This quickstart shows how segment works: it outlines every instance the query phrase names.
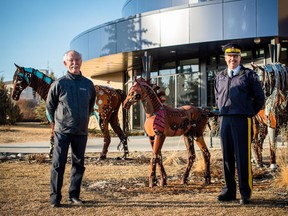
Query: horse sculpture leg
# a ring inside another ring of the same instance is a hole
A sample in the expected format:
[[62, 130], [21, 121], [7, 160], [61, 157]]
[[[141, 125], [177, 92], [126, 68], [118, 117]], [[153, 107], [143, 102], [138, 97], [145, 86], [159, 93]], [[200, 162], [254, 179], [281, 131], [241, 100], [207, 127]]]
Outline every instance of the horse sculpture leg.
[[267, 127], [268, 129], [267, 125], [261, 124], [260, 128], [259, 141], [259, 150], [258, 148], [259, 153], [259, 157], [257, 163], [258, 161], [258, 167], [263, 167], [263, 147], [264, 141], [266, 137], [268, 132]]
[[106, 121], [102, 121], [104, 120], [100, 118], [99, 123], [101, 130], [104, 136], [104, 144], [102, 150], [102, 152], [100, 154], [99, 160], [105, 160], [107, 157], [108, 148], [110, 144], [111, 140], [110, 134], [108, 128], [108, 122]]
[[258, 148], [259, 150], [259, 142], [258, 138], [259, 134], [259, 123], [254, 117], [253, 119], [253, 135], [251, 145], [252, 143], [252, 156], [254, 163], [258, 164], [259, 157], [259, 153]]
[[[181, 182], [181, 184], [188, 184], [188, 179], [191, 168], [196, 158], [195, 150], [194, 146], [194, 142], [193, 137], [189, 135], [185, 135], [184, 137], [184, 141], [186, 146], [187, 152], [187, 164], [184, 175], [183, 176]], [[201, 137], [197, 137], [195, 140], [201, 151], [204, 159], [205, 165], [205, 172], [204, 176], [205, 180], [205, 184], [210, 184], [211, 182], [210, 163], [210, 153], [205, 143], [203, 136], [199, 136]]]
[[123, 145], [124, 154], [122, 158], [125, 159], [127, 159], [129, 152], [127, 142], [127, 137], [124, 133], [120, 126], [119, 122], [118, 121], [118, 113], [114, 112], [111, 117], [110, 120], [110, 124], [113, 130], [117, 135], [119, 137], [120, 141], [119, 145], [117, 147], [118, 150], [120, 150], [120, 146]]
[[167, 185], [167, 176], [163, 165], [162, 160], [161, 150], [166, 137], [161, 134], [162, 135], [155, 135], [155, 137], [153, 138], [149, 137], [153, 152], [152, 155], [150, 162], [150, 166], [149, 183], [149, 187], [151, 188], [157, 185], [156, 172], [156, 164], [158, 165], [160, 173], [160, 186], [164, 186]]
[[211, 183], [211, 179], [210, 164], [210, 160], [211, 156], [209, 151], [205, 143], [204, 138], [203, 136], [199, 136], [201, 137], [197, 137], [196, 140], [195, 140], [202, 153], [204, 159], [205, 167], [205, 171], [204, 176], [205, 180], [205, 184], [209, 184]]
[[262, 154], [263, 148], [263, 144], [267, 134], [267, 126], [263, 124], [260, 124], [256, 119], [255, 122], [253, 124], [253, 133], [254, 131], [253, 138], [253, 142], [252, 140], [254, 154], [256, 158], [256, 164], [258, 168], [264, 167], [263, 166], [263, 159]]
[[277, 148], [276, 139], [276, 129], [275, 129], [268, 127], [269, 144], [270, 148], [270, 169], [272, 170], [276, 170], [277, 167], [276, 162], [276, 152]]
[[194, 162], [196, 157], [194, 145], [194, 141], [192, 136], [188, 135], [184, 135], [184, 141], [186, 146], [187, 154], [187, 163], [185, 171], [183, 176], [181, 180], [181, 184], [188, 184], [188, 179], [191, 168]]
[[164, 167], [163, 165], [162, 154], [160, 151], [157, 163], [159, 169], [160, 175], [160, 186], [163, 187], [167, 185], [167, 175]]
[[150, 169], [149, 180], [149, 187], [152, 188], [157, 185], [156, 172], [156, 157], [154, 153], [152, 153], [152, 157], [150, 161], [150, 167], [149, 171]]

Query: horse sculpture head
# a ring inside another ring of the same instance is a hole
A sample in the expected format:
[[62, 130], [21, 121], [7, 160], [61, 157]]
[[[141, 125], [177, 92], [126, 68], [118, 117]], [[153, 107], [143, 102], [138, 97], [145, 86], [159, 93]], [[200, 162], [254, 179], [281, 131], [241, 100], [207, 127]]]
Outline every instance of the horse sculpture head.
[[124, 102], [123, 103], [123, 108], [128, 109], [133, 105], [141, 100], [145, 100], [150, 90], [158, 99], [160, 103], [164, 103], [166, 100], [164, 91], [156, 92], [161, 88], [155, 84], [150, 84], [150, 79], [146, 81], [144, 78], [140, 77], [140, 78], [135, 79], [135, 82], [131, 88], [130, 88], [126, 98]]
[[13, 85], [12, 96], [13, 100], [19, 100], [21, 93], [29, 84], [29, 80], [25, 73], [24, 67], [21, 67], [15, 64], [16, 68], [16, 70], [13, 77]]
[[54, 80], [54, 79], [50, 77], [42, 72], [38, 70], [33, 68], [19, 67], [19, 66], [15, 64], [17, 68], [14, 74], [13, 80], [13, 84], [12, 97], [15, 100], [19, 100], [22, 91], [28, 86], [32, 88], [34, 92], [36, 92], [40, 95], [42, 99], [46, 100], [47, 96], [50, 86]]
[[135, 78], [135, 82], [131, 88], [130, 88], [126, 98], [123, 103], [123, 108], [128, 109], [133, 105], [141, 100], [142, 97], [143, 99], [142, 93], [141, 86], [139, 82], [141, 81], [136, 79]]

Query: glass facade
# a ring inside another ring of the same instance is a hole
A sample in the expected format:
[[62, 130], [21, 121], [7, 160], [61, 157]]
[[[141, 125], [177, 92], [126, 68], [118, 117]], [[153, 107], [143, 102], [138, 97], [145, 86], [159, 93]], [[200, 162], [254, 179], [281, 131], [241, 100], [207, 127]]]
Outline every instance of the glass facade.
[[[288, 38], [287, 21], [288, 16], [284, 9], [288, 4], [286, 0], [156, 0], [127, 0], [123, 8], [122, 13], [124, 18], [91, 28], [75, 37], [69, 46], [83, 54], [83, 69], [87, 65], [88, 76], [95, 78], [101, 74], [116, 73], [125, 74], [123, 87], [127, 90], [130, 88], [135, 77], [152, 78], [152, 82], [157, 83], [166, 94], [167, 98], [166, 104], [173, 107], [177, 107], [187, 104], [192, 104], [196, 106], [206, 106], [213, 107], [215, 103], [213, 86], [215, 74], [227, 67], [220, 46], [231, 41], [241, 43], [245, 48], [242, 58], [242, 63], [247, 67], [252, 62], [259, 64], [266, 64], [269, 57], [268, 44], [280, 35]], [[145, 116], [141, 103], [133, 106], [133, 112], [130, 117], [134, 129], [142, 128]], [[146, 50], [152, 58], [151, 73], [143, 72], [142, 58]], [[280, 61], [287, 64], [287, 42], [281, 46]], [[261, 39], [259, 43], [254, 42], [257, 37]], [[96, 67], [102, 63], [104, 67]], [[105, 67], [106, 63], [110, 67]], [[266, 15], [269, 10], [269, 16]]]
[[[83, 54], [84, 60], [88, 60], [94, 58], [124, 52], [130, 52], [147, 49], [155, 49], [163, 47], [226, 40], [275, 36], [281, 31], [285, 33], [287, 28], [284, 22], [279, 22], [278, 7], [278, 1], [274, 0], [232, 0], [226, 1], [222, 0], [204, 1], [182, 1], [178, 4], [184, 7], [174, 7], [178, 1], [150, 1], [143, 3], [140, 1], [129, 1], [124, 8], [131, 4], [136, 4], [132, 7], [146, 8], [151, 12], [147, 13], [139, 14], [95, 27], [84, 32], [73, 39], [70, 44], [71, 48], [76, 49]], [[164, 8], [169, 7], [167, 10], [153, 10], [153, 8]], [[267, 16], [267, 8], [269, 8], [269, 16]], [[281, 19], [286, 18], [282, 14]]]

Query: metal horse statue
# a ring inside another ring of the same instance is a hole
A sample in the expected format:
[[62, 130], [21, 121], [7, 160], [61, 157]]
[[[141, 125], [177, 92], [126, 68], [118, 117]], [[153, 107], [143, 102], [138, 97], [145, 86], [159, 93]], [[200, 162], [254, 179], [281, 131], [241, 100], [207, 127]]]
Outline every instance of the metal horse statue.
[[[126, 159], [129, 153], [128, 149], [127, 140], [129, 128], [128, 129], [127, 112], [124, 108], [123, 111], [123, 117], [124, 125], [123, 132], [120, 126], [118, 116], [119, 107], [126, 97], [125, 91], [118, 89], [114, 89], [110, 87], [105, 86], [95, 85], [96, 93], [96, 99], [95, 108], [93, 113], [97, 120], [104, 136], [104, 143], [100, 157], [101, 160], [106, 159], [106, 157], [111, 140], [108, 126], [109, 122], [112, 128], [119, 138], [120, 142], [117, 148], [119, 151], [121, 144], [124, 152], [123, 158]], [[19, 98], [21, 93], [25, 88], [29, 86], [36, 92], [46, 101], [48, 92], [51, 84], [54, 80], [50, 77], [39, 71], [33, 68], [29, 68], [21, 67], [15, 64], [17, 68], [14, 74], [13, 81], [13, 85], [12, 98], [17, 101]], [[50, 146], [49, 157], [51, 158], [53, 154], [54, 144], [54, 129], [53, 124], [49, 124], [51, 125], [51, 131]], [[49, 118], [47, 117], [50, 122]]]
[[196, 157], [194, 146], [194, 139], [202, 152], [205, 162], [205, 183], [209, 184], [211, 180], [210, 171], [210, 153], [204, 141], [203, 134], [210, 115], [213, 116], [212, 113], [203, 109], [188, 105], [177, 108], [170, 107], [163, 104], [161, 99], [157, 93], [158, 85], [156, 88], [154, 84], [150, 84], [150, 80], [147, 81], [143, 78], [138, 78], [130, 89], [126, 98], [122, 106], [127, 109], [132, 105], [141, 100], [145, 109], [146, 119], [144, 126], [146, 133], [148, 134], [153, 153], [150, 162], [149, 188], [157, 185], [156, 172], [156, 164], [158, 165], [160, 173], [160, 186], [164, 186], [167, 185], [167, 176], [162, 161], [162, 157], [161, 150], [165, 140], [166, 136], [177, 136], [184, 135], [184, 139], [187, 151], [187, 162], [186, 169], [181, 181], [181, 184], [187, 184], [190, 171]]
[[256, 162], [258, 167], [263, 167], [263, 159], [262, 157], [263, 143], [267, 135], [269, 140], [270, 150], [270, 168], [273, 170], [277, 169], [276, 160], [277, 140], [276, 139], [279, 133], [281, 127], [287, 127], [288, 113], [288, 68], [284, 65], [279, 63], [276, 63], [263, 66], [252, 65], [253, 69], [258, 73], [266, 99], [265, 100], [265, 107], [261, 110], [259, 112], [254, 119], [254, 129], [253, 146], [254, 154], [256, 157]]

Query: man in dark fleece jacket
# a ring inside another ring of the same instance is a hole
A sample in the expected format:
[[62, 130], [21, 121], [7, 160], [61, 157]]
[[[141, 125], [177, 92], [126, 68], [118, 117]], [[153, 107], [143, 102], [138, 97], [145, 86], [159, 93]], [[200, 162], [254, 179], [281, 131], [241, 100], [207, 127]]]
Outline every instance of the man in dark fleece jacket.
[[50, 184], [50, 202], [52, 207], [61, 207], [60, 203], [62, 198], [61, 188], [62, 189], [64, 173], [68, 155], [69, 145], [71, 145], [71, 160], [72, 166], [71, 173], [71, 177], [68, 202], [72, 204], [82, 204], [83, 202], [79, 199], [82, 180], [85, 169], [84, 164], [84, 157], [88, 135], [88, 126], [90, 114], [93, 110], [96, 96], [96, 92], [92, 81], [83, 76], [80, 70], [82, 63], [82, 59], [81, 54], [74, 50], [70, 50], [64, 54], [64, 64], [68, 70], [66, 75], [53, 82], [50, 88], [46, 102], [46, 109], [54, 125], [54, 140], [55, 144], [52, 161]]
[[217, 197], [218, 201], [227, 201], [236, 200], [235, 161], [236, 163], [240, 195], [240, 204], [242, 205], [249, 204], [252, 192], [252, 183], [251, 150], [251, 142], [253, 133], [252, 128], [252, 121], [251, 117], [255, 116], [260, 110], [264, 104], [264, 94], [257, 75], [254, 71], [244, 67], [240, 64], [241, 58], [241, 46], [237, 44], [228, 44], [223, 47], [227, 68], [220, 72], [216, 77], [214, 86], [216, 103], [219, 109], [220, 123], [220, 134], [223, 157], [223, 170], [226, 183], [222, 190], [222, 193]]

